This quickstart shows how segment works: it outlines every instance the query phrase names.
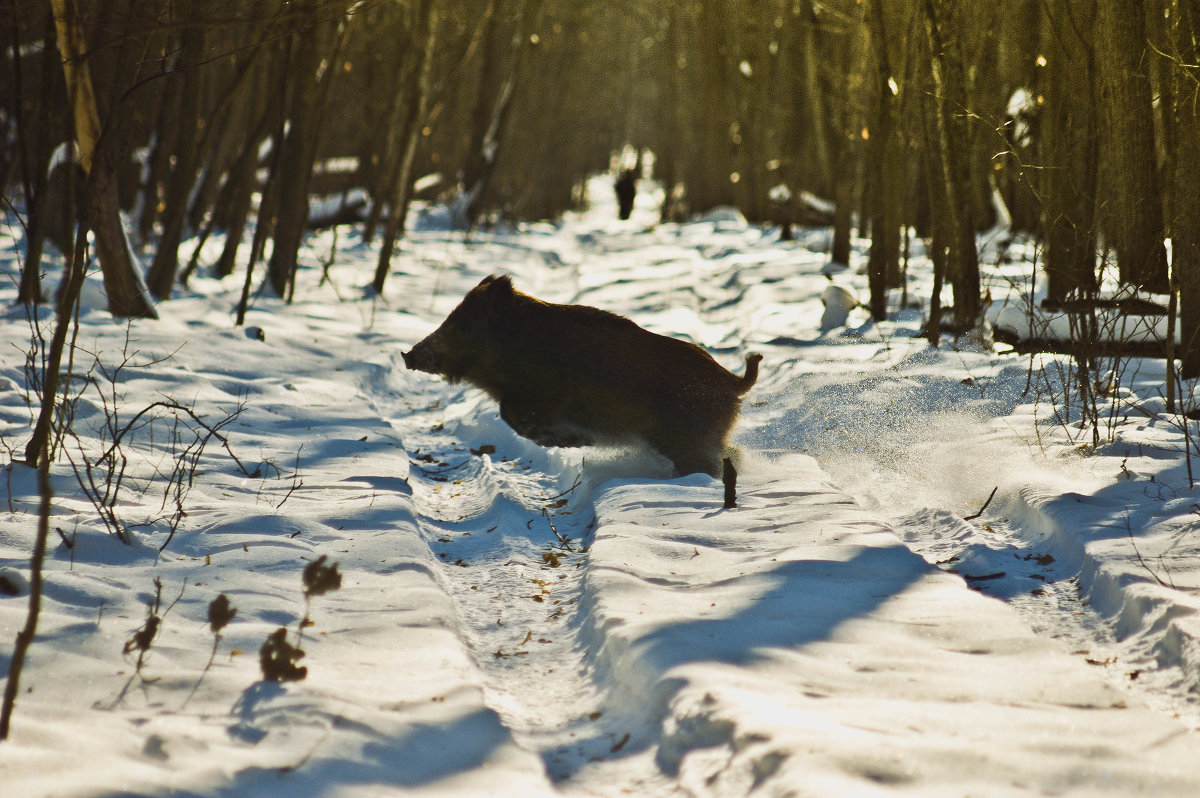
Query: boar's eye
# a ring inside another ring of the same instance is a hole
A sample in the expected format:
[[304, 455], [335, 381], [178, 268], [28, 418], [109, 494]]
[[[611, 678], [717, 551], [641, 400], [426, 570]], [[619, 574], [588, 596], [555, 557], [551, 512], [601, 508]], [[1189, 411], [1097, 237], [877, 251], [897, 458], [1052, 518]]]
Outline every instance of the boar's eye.
[[473, 320], [477, 318], [479, 314], [479, 308], [470, 302], [468, 297], [468, 300], [464, 300], [445, 320], [441, 326], [442, 329], [459, 330], [463, 330], [468, 329], [473, 326]]

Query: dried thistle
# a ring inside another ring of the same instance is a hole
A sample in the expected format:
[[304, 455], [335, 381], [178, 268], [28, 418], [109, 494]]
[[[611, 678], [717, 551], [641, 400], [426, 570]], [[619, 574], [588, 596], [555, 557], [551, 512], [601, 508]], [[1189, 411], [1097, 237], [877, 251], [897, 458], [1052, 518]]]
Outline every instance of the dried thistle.
[[298, 661], [305, 656], [305, 652], [287, 642], [287, 627], [280, 627], [269, 636], [260, 649], [260, 665], [264, 679], [276, 682], [297, 681], [305, 679], [307, 675], [307, 667], [297, 665]]

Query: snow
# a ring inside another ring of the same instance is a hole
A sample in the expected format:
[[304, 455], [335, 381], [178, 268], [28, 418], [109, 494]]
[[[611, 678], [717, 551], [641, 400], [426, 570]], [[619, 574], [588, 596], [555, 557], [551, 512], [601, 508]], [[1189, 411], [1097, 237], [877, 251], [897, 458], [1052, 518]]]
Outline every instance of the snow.
[[[1200, 501], [1186, 470], [1197, 427], [1165, 409], [1161, 362], [1130, 360], [1120, 376], [1120, 407], [1100, 421], [1101, 445], [1054, 406], [1062, 360], [1018, 358], [978, 345], [926, 347], [916, 310], [875, 325], [855, 302], [867, 296], [862, 241], [848, 270], [828, 268], [828, 230], [801, 230], [791, 243], [725, 209], [687, 225], [655, 225], [654, 197], [644, 193], [630, 222], [617, 222], [609, 183], [595, 183], [591, 211], [551, 224], [467, 236], [438, 227], [439, 209], [412, 224], [382, 298], [367, 292], [377, 254], [354, 230], [324, 231], [306, 242], [294, 305], [260, 296], [241, 330], [231, 324], [242, 275], [221, 282], [199, 275], [152, 320], [115, 323], [105, 312], [98, 278], [80, 315], [75, 372], [128, 362], [113, 382], [98, 372], [76, 407], [72, 457], [102, 451], [105, 419], [115, 406], [123, 424], [153, 401], [176, 401], [221, 430], [244, 469], [214, 440], [202, 452], [173, 537], [165, 482], [194, 422], [167, 414], [126, 438], [127, 467], [115, 513], [133, 532], [130, 546], [107, 533], [64, 458], [56, 464], [45, 601], [8, 741], [0, 743], [0, 779], [6, 795], [372, 796], [377, 795], [1200, 795], [1200, 597]], [[702, 474], [672, 479], [668, 463], [649, 451], [545, 450], [513, 434], [481, 392], [405, 370], [399, 354], [434, 329], [473, 284], [498, 271], [543, 300], [591, 304], [625, 314], [649, 329], [699, 342], [735, 372], [749, 350], [766, 355], [734, 436], [743, 451], [736, 508], [724, 509], [722, 484]], [[0, 443], [18, 461], [35, 412], [24, 364], [31, 329], [15, 298], [20, 229], [10, 219], [0, 231], [4, 348], [0, 350]], [[19, 595], [0, 594], [0, 668], [25, 617], [37, 501], [35, 474], [15, 461], [0, 479], [0, 575]], [[306, 607], [300, 573], [321, 555], [340, 567], [342, 589], [312, 598], [302, 639], [306, 680], [263, 682], [256, 654], [268, 634], [285, 625], [294, 644]], [[1027, 259], [985, 265], [997, 315], [1011, 317]], [[122, 648], [143, 623], [161, 579], [161, 629], [142, 665]], [[208, 603], [223, 592], [237, 608], [213, 659]], [[914, 246], [911, 296], [928, 294], [929, 264]], [[330, 282], [318, 284], [336, 239]]]

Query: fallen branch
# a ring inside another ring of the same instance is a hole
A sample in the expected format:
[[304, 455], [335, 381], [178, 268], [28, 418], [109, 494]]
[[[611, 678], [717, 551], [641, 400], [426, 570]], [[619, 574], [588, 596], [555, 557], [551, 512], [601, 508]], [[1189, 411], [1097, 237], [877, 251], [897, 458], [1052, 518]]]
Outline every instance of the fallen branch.
[[[1014, 331], [1003, 328], [994, 328], [993, 333], [994, 342], [1012, 347], [1002, 354], [1052, 354], [1079, 355], [1082, 345], [1079, 341], [1045, 337], [1023, 338]], [[1086, 345], [1085, 351], [1088, 355], [1111, 358], [1124, 358], [1137, 357], [1163, 359], [1167, 359], [1168, 351], [1166, 342], [1160, 340], [1138, 341], [1114, 341], [1098, 340]]]
[[1117, 309], [1121, 315], [1146, 316], [1166, 316], [1169, 312], [1169, 308], [1158, 303], [1138, 297], [1110, 298], [1101, 298], [1097, 297], [1054, 302], [1047, 300], [1042, 303], [1042, 308], [1048, 312], [1084, 313], [1099, 309]]

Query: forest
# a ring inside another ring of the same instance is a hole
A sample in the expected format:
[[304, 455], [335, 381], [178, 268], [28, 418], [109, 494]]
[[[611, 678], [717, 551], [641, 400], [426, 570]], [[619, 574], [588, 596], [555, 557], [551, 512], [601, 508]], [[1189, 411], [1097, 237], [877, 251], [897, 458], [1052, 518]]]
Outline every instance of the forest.
[[[1002, 0], [982, 8], [956, 0], [665, 0], [653, 3], [529, 0], [300, 0], [296, 2], [7, 0], [0, 6], [2, 47], [0, 188], [24, 224], [27, 247], [20, 297], [38, 302], [46, 244], [72, 254], [77, 231], [91, 228], [113, 315], [142, 316], [170, 312], [166, 299], [199, 268], [230, 274], [243, 248], [277, 296], [291, 295], [299, 243], [311, 227], [351, 220], [382, 242], [373, 288], [383, 291], [410, 201], [420, 196], [452, 201], [464, 227], [554, 217], [578, 203], [586, 176], [604, 170], [624, 147], [652, 154], [653, 176], [667, 188], [662, 217], [675, 220], [722, 204], [738, 207], [749, 220], [787, 225], [810, 221], [832, 203], [832, 261], [846, 262], [852, 230], [870, 237], [871, 313], [884, 318], [888, 288], [899, 285], [909, 236], [926, 239], [954, 299], [946, 310], [936, 289], [928, 313], [960, 333], [978, 324], [981, 303], [975, 233], [998, 224], [1039, 236], [1047, 302], [1086, 308], [1113, 298], [1107, 284], [1170, 298], [1154, 312], [1177, 312], [1182, 375], [1200, 376], [1200, 103], [1200, 5], [1192, 0]], [[217, 262], [180, 261], [180, 241], [218, 229], [229, 232]], [[313, 215], [309, 197], [341, 195], [338, 214]]]
[[[0, 452], [0, 629], [4, 636], [0, 779], [36, 794], [365, 795], [385, 786], [418, 794], [678, 794], [730, 795], [807, 787], [819, 794], [970, 793], [1010, 784], [1015, 794], [1182, 795], [1200, 786], [1196, 738], [1200, 661], [1196, 382], [1200, 377], [1200, 0], [658, 0], [0, 0]], [[735, 442], [746, 456], [739, 493], [702, 474], [676, 475], [650, 452], [539, 446], [521, 437], [487, 395], [406, 367], [414, 348], [473, 286], [498, 273], [548, 302], [604, 308], [699, 347], [725, 366], [764, 368], [741, 408]], [[617, 176], [638, 178], [637, 212], [618, 222], [612, 195]]]

